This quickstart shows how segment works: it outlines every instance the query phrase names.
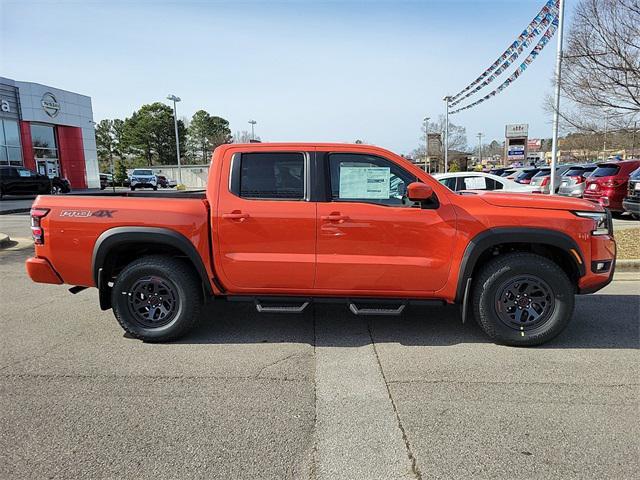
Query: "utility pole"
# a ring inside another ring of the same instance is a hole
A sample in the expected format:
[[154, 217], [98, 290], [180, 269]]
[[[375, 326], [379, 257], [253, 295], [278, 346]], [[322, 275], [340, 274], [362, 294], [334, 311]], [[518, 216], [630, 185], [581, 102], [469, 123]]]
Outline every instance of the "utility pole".
[[178, 184], [180, 185], [182, 184], [181, 169], [180, 148], [179, 143], [179, 139], [177, 117], [177, 112], [176, 103], [181, 101], [180, 98], [172, 94], [167, 96], [167, 99], [173, 101], [174, 118], [174, 122], [176, 143], [176, 147], [178, 170]]
[[482, 164], [482, 144], [481, 140], [483, 135], [482, 133], [478, 133], [477, 135], [479, 143], [479, 154], [480, 164]]
[[248, 123], [251, 124], [251, 140], [254, 141], [255, 139], [254, 126], [255, 126], [257, 122], [254, 120], [249, 120]]
[[448, 160], [449, 138], [449, 103], [451, 100], [451, 96], [446, 96], [442, 99], [445, 101], [446, 108], [445, 112], [445, 128], [444, 151], [444, 173], [448, 173]]
[[428, 138], [429, 130], [429, 123], [430, 117], [426, 117], [424, 118], [425, 128], [425, 149], [426, 147], [425, 154], [425, 170], [426, 168], [428, 173], [431, 173], [430, 162], [427, 165], [429, 153], [429, 136]]
[[563, 48], [564, 9], [564, 0], [559, 0], [559, 21], [557, 35], [558, 35], [557, 42], [556, 64], [555, 71], [555, 88], [554, 109], [553, 122], [552, 145], [552, 152], [550, 184], [549, 195], [555, 195], [556, 172], [558, 156], [558, 140], [559, 118], [561, 83], [561, 75]]

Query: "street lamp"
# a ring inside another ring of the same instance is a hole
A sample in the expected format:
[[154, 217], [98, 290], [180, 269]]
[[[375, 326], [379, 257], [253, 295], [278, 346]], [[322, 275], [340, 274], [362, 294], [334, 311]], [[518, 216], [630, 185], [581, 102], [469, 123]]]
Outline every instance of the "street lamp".
[[257, 121], [253, 120], [249, 120], [248, 123], [251, 124], [251, 140], [253, 141], [255, 140], [255, 136], [254, 127], [256, 125]]
[[429, 136], [428, 138], [429, 130], [429, 123], [430, 117], [426, 117], [424, 118], [425, 126], [425, 140], [426, 146], [425, 144], [426, 149], [425, 154], [425, 167], [429, 168], [427, 169], [428, 173], [432, 173], [430, 171], [430, 160], [427, 167], [427, 164], [429, 152], [428, 147], [429, 149]]
[[482, 133], [478, 133], [477, 136], [478, 136], [479, 144], [479, 154], [480, 164], [482, 164], [482, 145], [481, 140], [483, 135]]
[[449, 138], [449, 103], [453, 97], [450, 96], [446, 96], [442, 99], [445, 101], [446, 108], [445, 112], [445, 129], [444, 152], [444, 169], [445, 173], [448, 172], [448, 160]]
[[178, 184], [182, 184], [181, 171], [180, 151], [178, 130], [177, 115], [176, 103], [181, 101], [180, 98], [172, 94], [167, 96], [167, 100], [173, 101], [174, 118], [174, 122], [176, 142], [176, 147], [178, 167]]

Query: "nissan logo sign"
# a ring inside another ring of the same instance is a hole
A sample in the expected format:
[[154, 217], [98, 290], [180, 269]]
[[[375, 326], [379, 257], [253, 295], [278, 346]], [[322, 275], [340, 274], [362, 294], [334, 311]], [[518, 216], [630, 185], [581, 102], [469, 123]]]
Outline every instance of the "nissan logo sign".
[[51, 117], [55, 117], [59, 112], [61, 107], [56, 98], [52, 93], [48, 92], [43, 95], [41, 102], [43, 108], [46, 113]]

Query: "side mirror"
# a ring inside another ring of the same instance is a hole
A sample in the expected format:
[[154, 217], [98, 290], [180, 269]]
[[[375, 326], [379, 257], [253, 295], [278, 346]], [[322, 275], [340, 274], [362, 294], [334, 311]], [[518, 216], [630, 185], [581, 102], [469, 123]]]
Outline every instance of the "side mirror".
[[407, 190], [407, 196], [411, 201], [415, 202], [419, 202], [429, 200], [433, 195], [433, 191], [432, 187], [424, 183], [418, 182], [413, 182], [408, 185]]

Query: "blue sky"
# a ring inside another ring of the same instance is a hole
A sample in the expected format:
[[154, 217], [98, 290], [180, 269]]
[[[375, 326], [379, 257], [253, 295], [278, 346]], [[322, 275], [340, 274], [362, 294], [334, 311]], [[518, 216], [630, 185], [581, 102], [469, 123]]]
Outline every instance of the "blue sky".
[[[456, 93], [492, 63], [541, 8], [545, 0], [491, 1], [353, 1], [349, 2], [271, 1], [59, 1], [1, 0], [0, 76], [42, 83], [92, 96], [95, 119], [125, 117], [142, 104], [163, 100], [169, 92], [181, 97], [178, 116], [190, 116], [200, 108], [229, 119], [232, 130], [249, 130], [248, 119], [257, 119], [256, 133], [270, 141], [353, 141], [358, 138], [406, 154], [419, 144], [421, 118], [444, 113], [443, 95]], [[475, 146], [478, 131], [490, 138], [502, 139], [506, 123], [530, 123], [530, 137], [551, 137], [551, 124], [541, 105], [546, 94], [550, 93], [555, 57], [555, 38], [515, 84], [484, 104], [452, 117], [452, 122], [466, 126], [469, 142]], [[566, 1], [569, 20], [575, 0]]]

